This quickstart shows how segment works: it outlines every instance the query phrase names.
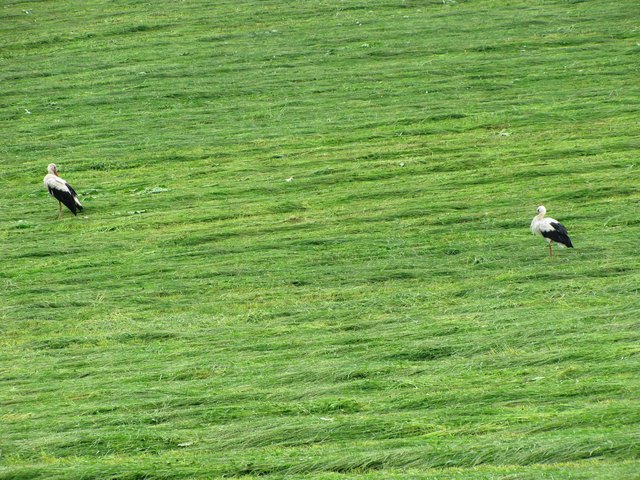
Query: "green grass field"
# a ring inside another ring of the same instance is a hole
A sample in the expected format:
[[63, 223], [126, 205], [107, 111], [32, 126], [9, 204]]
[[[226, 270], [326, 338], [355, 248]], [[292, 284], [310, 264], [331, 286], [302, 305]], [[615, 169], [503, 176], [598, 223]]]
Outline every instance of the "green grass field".
[[[640, 110], [640, 4], [635, 0], [430, 0], [209, 1], [0, 1], [0, 174], [0, 479], [9, 479], [397, 479], [640, 479], [640, 269]], [[41, 184], [50, 161], [79, 193], [86, 210], [57, 222], [57, 205]], [[567, 226], [576, 248], [549, 250], [528, 228], [539, 204]]]

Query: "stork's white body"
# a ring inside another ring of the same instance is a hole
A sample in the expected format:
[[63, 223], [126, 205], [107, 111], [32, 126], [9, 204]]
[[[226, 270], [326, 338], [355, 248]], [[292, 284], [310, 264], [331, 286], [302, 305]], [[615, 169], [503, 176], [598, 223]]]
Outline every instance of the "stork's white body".
[[552, 241], [549, 237], [544, 237], [543, 232], [549, 232], [555, 230], [551, 223], [559, 223], [558, 221], [550, 217], [540, 218], [540, 215], [535, 216], [531, 223], [531, 229], [532, 233], [542, 236], [548, 244]]
[[43, 182], [45, 187], [48, 189], [60, 191], [68, 194], [72, 195], [75, 202], [77, 206], [82, 206], [77, 196], [73, 196], [73, 193], [68, 184], [65, 180], [53, 174], [47, 174], [44, 178]]

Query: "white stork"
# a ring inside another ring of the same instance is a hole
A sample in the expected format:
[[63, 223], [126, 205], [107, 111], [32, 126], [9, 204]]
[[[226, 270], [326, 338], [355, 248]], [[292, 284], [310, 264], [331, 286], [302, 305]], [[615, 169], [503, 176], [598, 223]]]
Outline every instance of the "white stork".
[[48, 190], [50, 195], [56, 198], [59, 203], [59, 211], [58, 220], [61, 220], [62, 216], [62, 203], [77, 216], [77, 211], [82, 211], [83, 207], [74, 190], [65, 180], [59, 177], [57, 166], [52, 163], [48, 165], [48, 173], [43, 180], [44, 185]]
[[572, 249], [573, 245], [565, 227], [555, 219], [548, 217], [544, 217], [547, 209], [543, 206], [539, 206], [537, 209], [537, 214], [533, 219], [531, 223], [531, 230], [533, 234], [538, 234], [544, 237], [549, 246], [549, 253], [552, 257], [552, 241]]

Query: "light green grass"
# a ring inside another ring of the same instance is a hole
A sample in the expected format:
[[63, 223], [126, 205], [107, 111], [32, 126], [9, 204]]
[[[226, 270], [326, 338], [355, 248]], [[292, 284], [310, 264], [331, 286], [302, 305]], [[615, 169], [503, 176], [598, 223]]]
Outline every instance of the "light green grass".
[[[0, 3], [0, 127], [3, 131], [0, 230], [0, 479], [96, 479], [243, 478], [376, 479], [634, 479], [639, 469], [638, 334], [640, 307], [638, 129], [640, 8], [635, 1], [371, 1], [118, 2], [61, 0]], [[567, 226], [576, 247], [549, 258], [543, 241], [527, 230], [537, 204]], [[51, 161], [80, 194], [86, 211], [56, 222], [57, 206], [40, 183]]]

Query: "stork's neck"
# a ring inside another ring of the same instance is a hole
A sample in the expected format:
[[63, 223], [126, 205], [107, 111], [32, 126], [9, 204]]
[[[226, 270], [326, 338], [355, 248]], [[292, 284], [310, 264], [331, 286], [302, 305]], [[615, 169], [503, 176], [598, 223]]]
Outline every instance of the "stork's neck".
[[536, 215], [535, 218], [538, 221], [542, 221], [546, 213], [547, 212], [543, 212]]

